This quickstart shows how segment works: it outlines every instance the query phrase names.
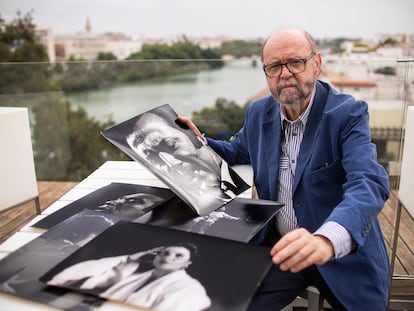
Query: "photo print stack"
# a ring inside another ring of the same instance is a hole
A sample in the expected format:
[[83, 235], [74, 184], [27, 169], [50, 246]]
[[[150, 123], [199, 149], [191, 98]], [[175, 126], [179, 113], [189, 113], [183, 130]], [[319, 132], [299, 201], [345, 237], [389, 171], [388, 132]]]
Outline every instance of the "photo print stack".
[[162, 181], [168, 188], [113, 182], [63, 207], [32, 225], [47, 231], [0, 261], [0, 292], [35, 301], [65, 310], [98, 310], [107, 300], [151, 309], [156, 311], [171, 310], [245, 310], [253, 294], [271, 266], [269, 249], [255, 245], [255, 237], [275, 216], [282, 205], [273, 201], [249, 199], [238, 196], [251, 187], [207, 145], [177, 120], [177, 115], [169, 105], [163, 105], [112, 127], [100, 134]]

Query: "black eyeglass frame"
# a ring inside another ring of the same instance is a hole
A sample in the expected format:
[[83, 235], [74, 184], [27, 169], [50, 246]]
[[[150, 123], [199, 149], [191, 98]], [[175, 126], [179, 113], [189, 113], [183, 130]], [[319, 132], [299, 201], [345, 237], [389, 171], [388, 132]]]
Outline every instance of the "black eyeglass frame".
[[[281, 75], [283, 66], [286, 66], [287, 70], [292, 74], [298, 74], [304, 72], [306, 69], [306, 65], [309, 60], [313, 58], [316, 54], [316, 52], [312, 52], [310, 55], [305, 58], [297, 58], [289, 59], [287, 62], [283, 63], [272, 63], [265, 65], [262, 66], [263, 70], [264, 71], [266, 76], [270, 78], [278, 77]], [[296, 72], [292, 72], [288, 65], [294, 62], [299, 62], [297, 61], [303, 62], [304, 66], [303, 70], [301, 71]], [[270, 76], [266, 71], [267, 67], [268, 68], [272, 66], [277, 66], [281, 69], [278, 75], [274, 75]]]

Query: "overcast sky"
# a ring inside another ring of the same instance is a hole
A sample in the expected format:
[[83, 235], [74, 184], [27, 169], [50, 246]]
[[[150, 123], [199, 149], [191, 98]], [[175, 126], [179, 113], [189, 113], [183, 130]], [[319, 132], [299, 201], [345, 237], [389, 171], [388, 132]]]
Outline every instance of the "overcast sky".
[[0, 13], [2, 18], [8, 21], [15, 17], [18, 10], [25, 14], [33, 9], [33, 19], [36, 26], [52, 28], [54, 34], [66, 34], [84, 30], [87, 18], [90, 18], [93, 33], [114, 32], [122, 32], [128, 35], [139, 34], [150, 37], [163, 37], [179, 35], [213, 37], [219, 35], [227, 35], [239, 37], [265, 37], [280, 26], [298, 26], [310, 31], [315, 38], [328, 38], [344, 36], [354, 38], [374, 38], [381, 33], [414, 33], [414, 0], [287, 0], [283, 1], [273, 0], [0, 0]]

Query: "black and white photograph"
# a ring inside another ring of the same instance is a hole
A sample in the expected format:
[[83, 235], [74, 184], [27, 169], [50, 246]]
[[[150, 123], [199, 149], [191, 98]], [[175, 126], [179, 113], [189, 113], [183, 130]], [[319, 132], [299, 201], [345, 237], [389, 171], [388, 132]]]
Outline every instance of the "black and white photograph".
[[178, 121], [177, 115], [169, 105], [163, 105], [135, 117], [112, 127], [102, 132], [103, 136], [133, 159], [143, 164], [172, 189], [176, 194], [199, 214], [203, 216], [220, 207], [230, 201], [236, 196], [250, 187], [238, 174], [229, 167], [225, 161], [189, 129]]
[[39, 278], [51, 268], [86, 244], [106, 229], [115, 224], [120, 218], [113, 214], [107, 213], [98, 213], [91, 210], [85, 209], [53, 227], [35, 239], [26, 244], [0, 261], [0, 292], [50, 305], [57, 308], [67, 310], [75, 310], [92, 311], [104, 301], [98, 297], [87, 296], [79, 292], [73, 292], [60, 288], [52, 288], [39, 281]]
[[215, 210], [204, 216], [199, 216], [192, 210], [186, 207], [184, 202], [177, 198], [161, 206], [152, 210], [144, 215], [134, 220], [134, 222], [166, 227], [190, 232], [229, 239], [242, 242], [251, 242], [255, 236], [267, 223], [273, 219], [282, 206], [280, 203], [266, 200], [255, 200], [244, 198], [235, 198], [227, 204]]
[[47, 229], [78, 213], [84, 209], [89, 209], [98, 212], [105, 212], [114, 214], [123, 219], [131, 221], [143, 215], [151, 210], [176, 197], [174, 193], [168, 189], [156, 187], [122, 183], [111, 183], [73, 202], [33, 224], [32, 226], [38, 228]]
[[229, 311], [240, 311], [246, 309], [254, 292], [272, 265], [268, 247], [255, 246], [244, 243], [176, 230], [142, 224], [119, 221], [46, 273], [40, 280], [53, 287], [64, 288], [105, 298], [159, 311], [173, 310], [178, 311], [224, 310]]

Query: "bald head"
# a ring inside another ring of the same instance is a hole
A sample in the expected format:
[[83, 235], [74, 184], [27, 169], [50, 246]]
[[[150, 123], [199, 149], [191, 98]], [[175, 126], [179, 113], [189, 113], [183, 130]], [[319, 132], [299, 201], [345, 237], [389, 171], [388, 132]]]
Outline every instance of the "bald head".
[[283, 28], [278, 30], [269, 36], [265, 41], [262, 47], [262, 55], [261, 53], [262, 62], [265, 63], [265, 53], [275, 48], [280, 49], [284, 49], [287, 47], [294, 45], [295, 46], [307, 48], [310, 52], [316, 52], [317, 48], [316, 44], [312, 36], [306, 31], [302, 29], [298, 28]]

